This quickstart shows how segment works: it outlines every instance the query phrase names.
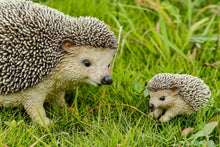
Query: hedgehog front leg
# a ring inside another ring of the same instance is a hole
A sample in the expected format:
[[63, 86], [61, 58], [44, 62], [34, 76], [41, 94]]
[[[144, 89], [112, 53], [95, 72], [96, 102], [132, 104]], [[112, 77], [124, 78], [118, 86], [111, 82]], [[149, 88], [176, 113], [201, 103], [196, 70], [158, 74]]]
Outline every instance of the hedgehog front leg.
[[155, 108], [153, 112], [150, 113], [150, 117], [153, 118], [154, 117], [158, 118], [162, 113], [163, 111], [163, 109], [159, 108]]
[[[43, 124], [41, 117], [43, 118], [47, 126], [48, 125], [50, 124], [50, 121], [46, 116], [45, 110], [43, 106], [45, 98], [44, 94], [38, 94], [40, 93], [36, 94], [32, 93], [31, 94], [23, 95], [23, 100], [24, 98], [23, 105], [26, 111], [31, 118], [36, 121], [43, 126], [44, 126], [44, 122]], [[39, 114], [40, 112], [40, 116]]]
[[[41, 115], [44, 120], [47, 126], [48, 125], [50, 124], [50, 121], [46, 116], [45, 110], [43, 106], [43, 103], [33, 103], [33, 101], [29, 101], [31, 102], [26, 102], [24, 105], [24, 107], [26, 111], [31, 118], [36, 121], [43, 126], [44, 126], [44, 122], [43, 124], [41, 117], [39, 116]], [[40, 115], [38, 114], [40, 113]], [[39, 113], [38, 112], [39, 110]]]
[[175, 111], [177, 110], [173, 107], [171, 108], [166, 110], [166, 111], [164, 115], [160, 117], [159, 121], [162, 122], [167, 122], [168, 121], [172, 118], [178, 115], [178, 111]]

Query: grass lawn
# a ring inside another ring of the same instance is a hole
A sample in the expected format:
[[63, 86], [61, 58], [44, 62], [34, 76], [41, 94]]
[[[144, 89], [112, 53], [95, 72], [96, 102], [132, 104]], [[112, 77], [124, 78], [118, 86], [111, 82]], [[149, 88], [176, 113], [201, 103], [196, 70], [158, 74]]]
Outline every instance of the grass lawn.
[[[220, 146], [220, 54], [220, 4], [219, 0], [159, 0], [65, 0], [35, 0], [35, 1], [56, 9], [74, 17], [85, 16], [93, 16], [105, 21], [118, 38], [120, 26], [123, 26], [120, 43], [113, 70], [112, 76], [114, 80], [113, 84], [109, 86], [95, 87], [91, 85], [75, 87], [67, 91], [66, 97], [69, 107], [65, 112], [61, 112], [57, 106], [53, 107], [45, 103], [47, 115], [55, 123], [51, 126], [43, 128], [38, 124], [33, 122], [27, 115], [23, 108], [2, 108], [0, 118], [0, 146], [81, 146], [85, 147], [90, 146], [107, 146], [111, 147], [128, 146], [196, 146]], [[206, 112], [205, 110], [189, 116], [185, 115], [176, 117], [167, 123], [160, 123], [156, 120], [149, 119], [150, 110], [148, 110], [149, 96], [146, 90], [146, 85], [151, 78], [158, 73], [165, 73], [163, 72], [185, 74], [189, 74], [201, 78], [210, 88], [215, 102], [213, 107]], [[182, 131], [187, 128], [195, 128], [186, 135], [182, 135]]]

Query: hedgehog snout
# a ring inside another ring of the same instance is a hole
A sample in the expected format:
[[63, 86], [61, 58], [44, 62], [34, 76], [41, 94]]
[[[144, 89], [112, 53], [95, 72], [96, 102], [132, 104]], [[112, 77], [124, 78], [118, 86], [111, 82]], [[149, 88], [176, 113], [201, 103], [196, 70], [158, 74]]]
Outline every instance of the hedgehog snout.
[[101, 79], [102, 84], [107, 85], [109, 85], [113, 83], [113, 80], [111, 76], [107, 75], [108, 76], [103, 77], [102, 81]]
[[154, 109], [154, 104], [150, 103], [149, 104], [148, 108], [150, 109]]

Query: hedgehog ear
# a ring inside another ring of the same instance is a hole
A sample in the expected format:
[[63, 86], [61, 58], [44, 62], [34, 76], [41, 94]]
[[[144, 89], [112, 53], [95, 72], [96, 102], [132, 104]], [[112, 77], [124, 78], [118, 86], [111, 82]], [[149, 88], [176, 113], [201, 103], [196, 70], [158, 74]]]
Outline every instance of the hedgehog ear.
[[71, 39], [67, 38], [65, 39], [61, 42], [62, 49], [63, 48], [66, 52], [67, 50], [67, 52], [71, 50], [71, 49], [74, 45]]
[[170, 89], [172, 94], [175, 95], [177, 95], [178, 94], [180, 90], [179, 87], [175, 86]]

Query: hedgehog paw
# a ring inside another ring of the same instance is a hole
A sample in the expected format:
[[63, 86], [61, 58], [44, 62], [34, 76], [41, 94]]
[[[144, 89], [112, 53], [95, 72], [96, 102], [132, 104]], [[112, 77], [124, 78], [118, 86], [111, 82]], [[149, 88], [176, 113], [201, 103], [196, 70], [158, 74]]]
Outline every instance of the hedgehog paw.
[[154, 113], [152, 111], [150, 114], [150, 118], [153, 119], [154, 117]]
[[161, 122], [166, 122], [170, 120], [171, 118], [168, 116], [161, 116], [159, 120]]
[[[42, 120], [37, 120], [37, 121], [41, 126], [45, 127], [48, 126], [52, 124], [52, 120], [50, 120], [50, 119], [46, 117]], [[45, 125], [46, 125], [47, 126], [45, 126]]]

